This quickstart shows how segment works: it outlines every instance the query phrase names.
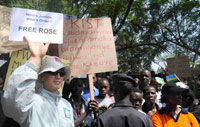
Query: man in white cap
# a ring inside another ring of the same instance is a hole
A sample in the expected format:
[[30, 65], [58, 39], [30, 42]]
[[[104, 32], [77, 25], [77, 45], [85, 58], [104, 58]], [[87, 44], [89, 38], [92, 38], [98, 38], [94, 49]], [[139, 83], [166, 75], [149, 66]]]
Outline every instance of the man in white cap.
[[[40, 43], [32, 43], [25, 37], [31, 52], [31, 56], [29, 60], [23, 65], [16, 69], [12, 74], [8, 80], [7, 84], [6, 89], [2, 98], [2, 102], [3, 110], [6, 116], [12, 118], [16, 121], [23, 127], [74, 127], [73, 110], [69, 102], [62, 98], [61, 94], [58, 90], [61, 86], [62, 83], [67, 76], [69, 76], [69, 68], [63, 65], [58, 57], [48, 57], [43, 60], [42, 59], [46, 53], [51, 42], [47, 42], [46, 44]], [[43, 86], [37, 94], [35, 91], [35, 87], [37, 79], [42, 80]], [[41, 63], [42, 63], [41, 70], [38, 76], [37, 72]]]

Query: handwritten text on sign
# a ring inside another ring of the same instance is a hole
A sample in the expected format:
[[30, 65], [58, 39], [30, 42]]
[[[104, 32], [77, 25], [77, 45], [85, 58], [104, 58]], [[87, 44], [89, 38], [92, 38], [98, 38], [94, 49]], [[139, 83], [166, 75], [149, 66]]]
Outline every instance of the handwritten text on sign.
[[72, 75], [76, 75], [94, 73], [104, 72], [111, 71], [116, 71], [117, 69], [117, 62], [116, 53], [113, 35], [111, 23], [110, 18], [91, 18], [89, 19], [67, 20], [64, 21], [64, 40], [63, 45], [59, 45], [59, 55], [60, 57], [70, 61], [71, 65], [72, 73]]
[[13, 52], [11, 57], [8, 69], [6, 76], [6, 80], [5, 81], [3, 90], [4, 89], [5, 91], [6, 84], [8, 79], [14, 70], [20, 66], [24, 64], [25, 64], [26, 61], [30, 58], [31, 54], [29, 50], [19, 50], [21, 51], [17, 51]]
[[10, 30], [10, 35], [9, 40], [18, 41], [23, 41], [23, 36], [25, 35], [29, 37], [31, 41], [36, 42], [45, 42], [51, 40], [53, 44], [54, 43], [59, 43], [60, 45], [63, 41], [63, 14], [57, 13], [48, 12], [32, 10], [28, 9], [17, 8], [13, 8], [12, 11], [11, 21]]
[[176, 57], [167, 59], [168, 71], [169, 74], [177, 74], [178, 77], [183, 78], [191, 77], [192, 76], [189, 63], [189, 58], [186, 56], [178, 56]]

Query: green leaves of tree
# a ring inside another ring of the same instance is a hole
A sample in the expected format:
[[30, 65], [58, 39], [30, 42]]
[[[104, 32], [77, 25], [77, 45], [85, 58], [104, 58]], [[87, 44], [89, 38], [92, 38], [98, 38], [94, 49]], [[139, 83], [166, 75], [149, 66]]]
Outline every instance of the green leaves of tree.
[[79, 18], [110, 17], [112, 22], [113, 28], [113, 32], [116, 39], [115, 43], [117, 48], [119, 71], [124, 72], [131, 71], [135, 73], [139, 72], [143, 68], [150, 68], [151, 63], [157, 55], [158, 56], [164, 52], [169, 52], [174, 53], [178, 55], [185, 55], [189, 56], [191, 61], [194, 63], [198, 62], [200, 53], [200, 40], [199, 42], [200, 34], [200, 10], [200, 2], [197, 0], [13, 0], [9, 1], [5, 0], [1, 0], [0, 3], [1, 5], [5, 5], [10, 7], [14, 6], [34, 9], [48, 11], [59, 12], [67, 14], [76, 16]]

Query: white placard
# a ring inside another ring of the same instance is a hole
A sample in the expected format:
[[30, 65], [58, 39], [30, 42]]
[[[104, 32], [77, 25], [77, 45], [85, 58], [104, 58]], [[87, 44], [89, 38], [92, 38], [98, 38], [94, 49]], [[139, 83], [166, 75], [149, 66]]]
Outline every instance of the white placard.
[[24, 38], [22, 38], [26, 35], [32, 42], [46, 42], [50, 40], [52, 44], [53, 43], [62, 44], [63, 42], [63, 14], [59, 13], [56, 13], [41, 11], [32, 10], [28, 9], [16, 8], [12, 8], [12, 13], [10, 27], [10, 33], [9, 40], [14, 41], [24, 41]]

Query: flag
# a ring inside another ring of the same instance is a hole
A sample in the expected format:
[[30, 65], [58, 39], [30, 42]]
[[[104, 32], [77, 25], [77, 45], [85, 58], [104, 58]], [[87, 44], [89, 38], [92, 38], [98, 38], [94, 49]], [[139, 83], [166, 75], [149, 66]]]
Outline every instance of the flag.
[[164, 78], [156, 77], [155, 78], [156, 82], [162, 85], [166, 84], [165, 83], [163, 79]]
[[178, 77], [177, 78], [176, 74], [174, 74], [166, 76], [166, 78], [167, 82], [178, 81], [180, 81]]

